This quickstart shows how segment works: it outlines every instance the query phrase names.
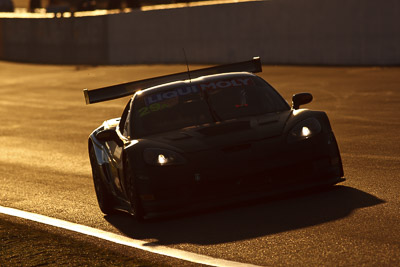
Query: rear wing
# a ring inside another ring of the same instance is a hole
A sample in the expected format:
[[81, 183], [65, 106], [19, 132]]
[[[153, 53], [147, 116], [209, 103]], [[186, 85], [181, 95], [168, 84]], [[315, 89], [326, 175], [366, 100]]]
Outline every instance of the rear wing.
[[85, 89], [83, 90], [86, 104], [91, 104], [116, 99], [131, 95], [132, 95], [137, 91], [165, 83], [181, 80], [194, 79], [202, 76], [222, 73], [231, 72], [249, 72], [254, 73], [261, 72], [262, 70], [261, 62], [259, 57], [254, 57], [252, 60], [241, 62], [200, 69], [188, 72], [184, 72], [162, 76], [126, 83], [91, 90]]

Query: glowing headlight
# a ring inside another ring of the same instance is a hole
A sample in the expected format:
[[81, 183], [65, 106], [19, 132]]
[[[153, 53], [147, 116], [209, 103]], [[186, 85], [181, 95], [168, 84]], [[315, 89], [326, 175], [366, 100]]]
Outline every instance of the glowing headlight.
[[322, 128], [320, 122], [315, 118], [309, 118], [307, 119], [302, 121], [296, 124], [289, 133], [287, 141], [291, 143], [298, 141], [307, 139], [321, 132]]
[[161, 165], [163, 165], [168, 162], [166, 157], [162, 154], [159, 154], [158, 157], [158, 163]]
[[144, 160], [147, 164], [159, 166], [171, 165], [175, 165], [182, 164], [186, 163], [186, 160], [179, 154], [177, 152], [165, 149], [152, 148], [148, 148], [144, 150], [143, 155]]
[[304, 126], [302, 129], [301, 134], [302, 136], [306, 137], [310, 135], [311, 133], [310, 129], [308, 127]]

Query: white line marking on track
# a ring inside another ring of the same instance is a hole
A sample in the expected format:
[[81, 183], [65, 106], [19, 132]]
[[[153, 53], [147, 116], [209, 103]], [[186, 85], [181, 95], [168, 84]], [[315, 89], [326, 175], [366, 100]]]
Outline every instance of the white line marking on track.
[[42, 215], [6, 207], [0, 206], [0, 213], [16, 217], [22, 218], [52, 226], [91, 236], [95, 237], [115, 243], [135, 248], [154, 253], [179, 259], [195, 263], [213, 266], [229, 266], [233, 267], [256, 266], [254, 265], [215, 258], [208, 256], [180, 250], [163, 246], [148, 246], [146, 241], [138, 240], [124, 236], [94, 228], [49, 217]]

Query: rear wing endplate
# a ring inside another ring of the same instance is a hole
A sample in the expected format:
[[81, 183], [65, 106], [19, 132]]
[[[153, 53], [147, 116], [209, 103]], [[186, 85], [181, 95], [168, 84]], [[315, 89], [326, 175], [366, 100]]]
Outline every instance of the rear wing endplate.
[[262, 70], [261, 62], [259, 57], [254, 57], [252, 60], [241, 62], [216, 66], [207, 68], [200, 69], [188, 72], [184, 72], [162, 76], [126, 83], [90, 90], [84, 88], [84, 95], [86, 104], [91, 104], [116, 99], [131, 95], [132, 95], [137, 91], [165, 83], [181, 80], [185, 80], [189, 79], [189, 73], [190, 75], [190, 79], [194, 79], [202, 76], [222, 73], [231, 72], [249, 72], [254, 73], [261, 72]]

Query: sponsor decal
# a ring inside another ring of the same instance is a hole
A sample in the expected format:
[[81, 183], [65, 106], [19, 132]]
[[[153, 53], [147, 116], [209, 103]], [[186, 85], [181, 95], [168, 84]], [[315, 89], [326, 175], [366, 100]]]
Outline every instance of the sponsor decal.
[[238, 79], [226, 80], [219, 81], [207, 83], [198, 84], [201, 90], [220, 89], [234, 87], [244, 86], [253, 85], [253, 82], [251, 78], [236, 78]]
[[139, 114], [139, 117], [142, 117], [151, 113], [154, 112], [160, 111], [166, 108], [168, 108], [172, 106], [167, 103], [154, 103], [148, 106], [143, 107], [138, 110]]
[[[209, 91], [212, 90], [223, 89], [227, 88], [249, 86], [254, 85], [253, 79], [249, 78], [235, 78], [235, 79], [215, 81], [206, 83], [202, 83], [179, 88], [168, 91], [163, 92], [150, 95], [145, 98], [145, 106], [139, 109], [139, 117], [145, 116], [153, 112], [164, 110], [165, 108], [169, 108], [179, 103], [179, 97], [192, 94], [197, 94], [205, 90]], [[245, 100], [236, 108], [243, 107], [247, 107]]]
[[200, 92], [196, 85], [192, 85], [194, 86], [190, 86], [176, 89], [173, 90], [160, 93], [151, 95], [145, 98], [145, 102], [147, 106], [151, 105], [151, 104], [174, 98], [178, 98], [176, 97]]
[[145, 100], [146, 105], [149, 106], [156, 103], [186, 95], [198, 93], [202, 90], [212, 90], [244, 86], [254, 85], [253, 79], [249, 78], [236, 78], [236, 79], [216, 81], [211, 82], [207, 83], [202, 83], [195, 85], [189, 86], [151, 95], [146, 97]]

